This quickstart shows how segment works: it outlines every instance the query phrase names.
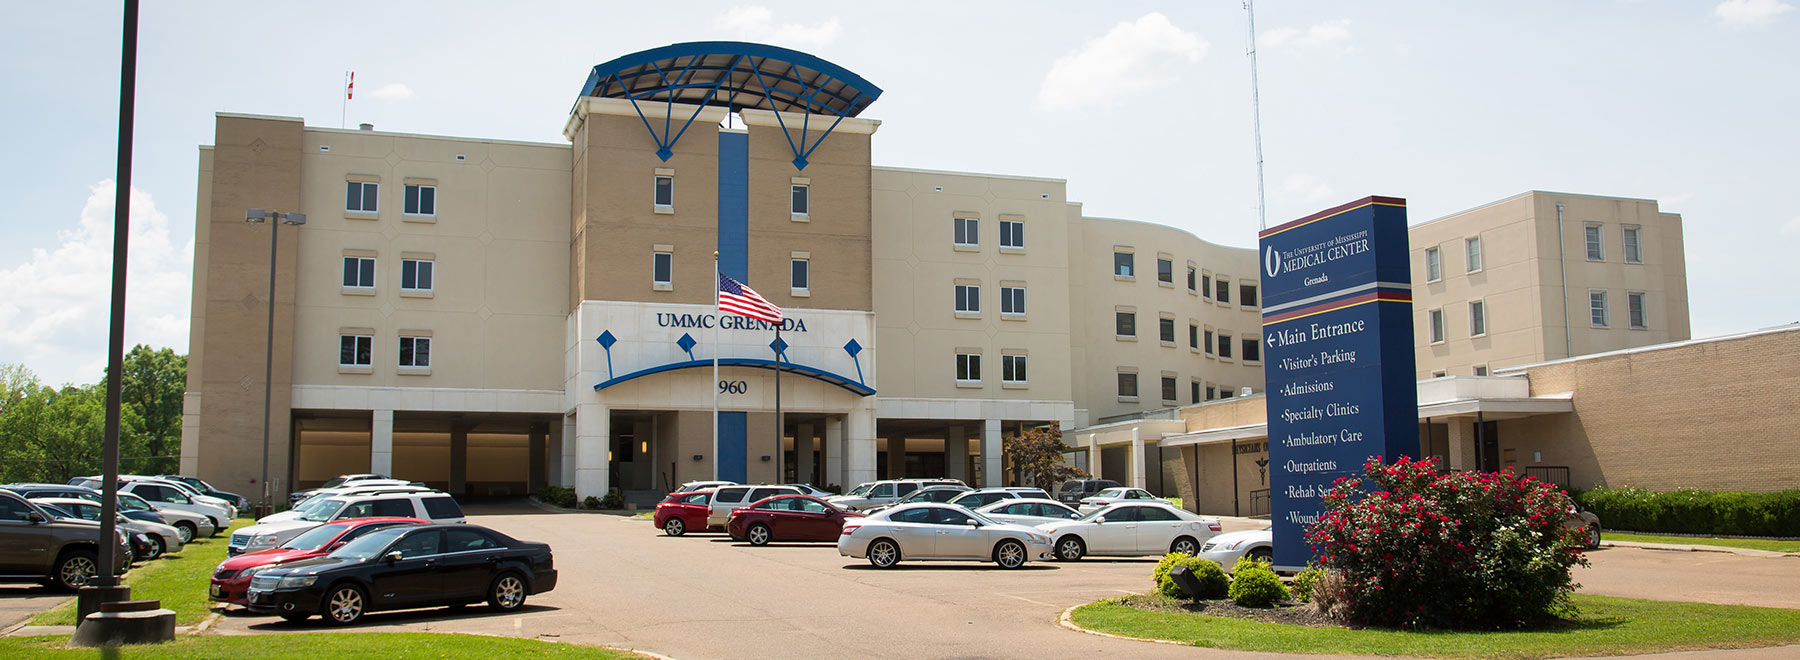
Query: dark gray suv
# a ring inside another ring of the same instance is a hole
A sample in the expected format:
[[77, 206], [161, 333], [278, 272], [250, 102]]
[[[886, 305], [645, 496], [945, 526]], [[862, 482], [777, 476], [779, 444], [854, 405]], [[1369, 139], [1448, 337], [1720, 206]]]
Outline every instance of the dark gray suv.
[[[0, 581], [34, 581], [69, 593], [89, 583], [98, 573], [100, 524], [91, 521], [62, 518], [47, 513], [35, 504], [10, 491], [0, 490]], [[129, 565], [131, 552], [123, 530], [115, 530], [115, 556], [118, 560], [117, 574], [122, 574]]]
[[1115, 481], [1106, 479], [1081, 479], [1067, 481], [1060, 486], [1057, 493], [1057, 499], [1062, 502], [1071, 506], [1076, 506], [1081, 500], [1107, 488], [1121, 487], [1121, 484]]

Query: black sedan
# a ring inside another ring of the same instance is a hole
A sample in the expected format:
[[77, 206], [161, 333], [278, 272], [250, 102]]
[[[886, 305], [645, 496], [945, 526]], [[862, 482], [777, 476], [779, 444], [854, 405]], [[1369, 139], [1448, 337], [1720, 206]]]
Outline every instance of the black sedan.
[[255, 575], [248, 589], [247, 602], [251, 611], [276, 614], [294, 622], [318, 613], [328, 624], [352, 624], [368, 612], [441, 606], [456, 606], [484, 601], [499, 611], [512, 611], [522, 606], [527, 595], [552, 591], [557, 581], [549, 545], [518, 540], [478, 525], [450, 524], [395, 527], [371, 532], [323, 557], [291, 563]]

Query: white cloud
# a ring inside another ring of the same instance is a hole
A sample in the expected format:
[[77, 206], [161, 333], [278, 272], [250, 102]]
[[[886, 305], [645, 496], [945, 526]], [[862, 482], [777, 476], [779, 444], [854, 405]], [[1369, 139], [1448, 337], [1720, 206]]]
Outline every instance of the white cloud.
[[395, 82], [387, 84], [374, 90], [371, 94], [372, 97], [382, 100], [394, 101], [410, 99], [413, 96], [414, 92], [410, 87], [402, 83]]
[[1283, 181], [1280, 188], [1281, 194], [1292, 200], [1297, 200], [1307, 202], [1315, 202], [1336, 196], [1336, 191], [1316, 176], [1302, 173], [1290, 176]]
[[1284, 27], [1268, 30], [1258, 36], [1258, 48], [1280, 48], [1290, 46], [1308, 48], [1318, 48], [1342, 46], [1347, 52], [1352, 49], [1347, 45], [1352, 37], [1349, 27], [1351, 22], [1347, 19], [1337, 19], [1316, 24], [1306, 28]]
[[724, 30], [740, 40], [764, 42], [793, 47], [815, 47], [827, 45], [835, 41], [840, 33], [840, 22], [835, 16], [811, 26], [796, 23], [776, 24], [771, 10], [764, 6], [755, 5], [732, 8], [715, 21], [715, 27]]
[[1782, 235], [1791, 238], [1800, 238], [1800, 215], [1782, 224], [1779, 230]]
[[1120, 23], [1102, 37], [1088, 41], [1081, 49], [1058, 59], [1053, 63], [1040, 88], [1038, 98], [1039, 106], [1046, 110], [1062, 110], [1093, 102], [1103, 102], [1109, 96], [1136, 92], [1171, 84], [1178, 81], [1186, 65], [1201, 61], [1210, 45], [1197, 35], [1180, 29], [1161, 13], [1152, 12], [1131, 23]]
[[[25, 363], [48, 384], [99, 382], [105, 366], [110, 307], [115, 183], [105, 179], [93, 186], [74, 228], [57, 232], [61, 244], [53, 250], [33, 249], [30, 261], [0, 272], [0, 353], [5, 361]], [[125, 336], [127, 348], [138, 343], [187, 351], [193, 250], [191, 238], [179, 247], [170, 239], [168, 217], [157, 209], [149, 193], [132, 189]]]
[[1777, 16], [1794, 10], [1794, 6], [1781, 0], [1725, 0], [1714, 7], [1713, 14], [1724, 26], [1735, 29], [1742, 29], [1766, 25]]

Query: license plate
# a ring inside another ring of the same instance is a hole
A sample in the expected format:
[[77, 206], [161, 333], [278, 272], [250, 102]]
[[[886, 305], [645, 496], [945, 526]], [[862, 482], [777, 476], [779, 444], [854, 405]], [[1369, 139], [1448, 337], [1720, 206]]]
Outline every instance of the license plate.
[[209, 596], [216, 598], [221, 596], [222, 592], [221, 586], [215, 583], [210, 586]]
[[255, 590], [251, 590], [247, 592], [247, 602], [254, 604], [259, 603], [266, 599], [268, 593]]

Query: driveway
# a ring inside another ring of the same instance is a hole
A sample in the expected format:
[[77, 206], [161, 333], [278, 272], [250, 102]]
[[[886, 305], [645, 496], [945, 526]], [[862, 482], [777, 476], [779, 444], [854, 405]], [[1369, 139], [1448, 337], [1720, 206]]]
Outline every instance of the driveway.
[[[1075, 563], [1032, 563], [1014, 572], [974, 563], [906, 563], [885, 572], [841, 556], [828, 544], [799, 544], [754, 548], [715, 534], [663, 537], [645, 520], [590, 514], [557, 514], [521, 507], [470, 507], [470, 520], [524, 539], [548, 542], [556, 549], [559, 583], [555, 591], [530, 598], [526, 612], [499, 616], [478, 608], [370, 615], [358, 631], [438, 630], [521, 636], [638, 649], [679, 658], [1013, 658], [1037, 660], [1047, 657], [1185, 658], [1272, 658], [1280, 655], [1192, 648], [1099, 637], [1059, 628], [1056, 617], [1069, 606], [1149, 588], [1154, 559], [1086, 560]], [[1579, 579], [1591, 583], [1623, 583], [1617, 594], [1644, 597], [1627, 578], [1638, 553], [1609, 550], [1594, 555], [1595, 568]], [[304, 625], [242, 615], [226, 617], [217, 628], [222, 634], [326, 630], [315, 618]], [[1778, 658], [1792, 653], [1741, 651], [1696, 654], [1708, 658]], [[1800, 560], [1788, 560], [1784, 579], [1800, 579]], [[1711, 572], [1731, 570], [1728, 562], [1691, 577], [1699, 583]], [[1653, 576], [1660, 581], [1669, 570], [1637, 574]], [[1230, 521], [1229, 529], [1255, 524]]]

